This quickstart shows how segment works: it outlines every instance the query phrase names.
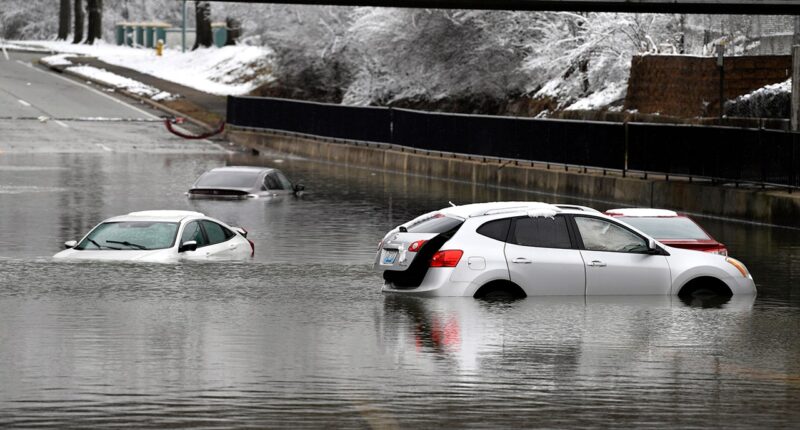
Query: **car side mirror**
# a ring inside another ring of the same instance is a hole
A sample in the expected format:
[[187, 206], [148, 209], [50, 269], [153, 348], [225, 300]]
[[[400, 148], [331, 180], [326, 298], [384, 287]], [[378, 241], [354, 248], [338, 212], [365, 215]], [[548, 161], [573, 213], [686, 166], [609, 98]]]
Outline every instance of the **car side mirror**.
[[197, 248], [197, 242], [193, 240], [188, 241], [184, 242], [180, 245], [178, 252], [180, 253], [188, 251], [195, 251]]
[[293, 186], [293, 190], [295, 193], [299, 193], [303, 191], [304, 191], [305, 187], [303, 184], [296, 184]]
[[69, 240], [64, 243], [65, 248], [68, 249], [75, 248], [73, 247], [77, 246], [77, 241], [73, 240]]
[[655, 240], [653, 239], [649, 239], [647, 245], [648, 249], [648, 253], [653, 254], [658, 254], [661, 252], [660, 251]]

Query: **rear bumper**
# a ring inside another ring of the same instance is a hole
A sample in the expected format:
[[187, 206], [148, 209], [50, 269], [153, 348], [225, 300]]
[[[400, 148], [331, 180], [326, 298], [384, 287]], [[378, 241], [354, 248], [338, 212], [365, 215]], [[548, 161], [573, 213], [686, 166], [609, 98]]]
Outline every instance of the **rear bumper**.
[[430, 268], [427, 272], [423, 281], [417, 288], [395, 288], [389, 281], [383, 284], [382, 291], [386, 293], [420, 296], [434, 297], [443, 296], [463, 296], [468, 295], [469, 282], [452, 282], [450, 279], [454, 269], [452, 268]]

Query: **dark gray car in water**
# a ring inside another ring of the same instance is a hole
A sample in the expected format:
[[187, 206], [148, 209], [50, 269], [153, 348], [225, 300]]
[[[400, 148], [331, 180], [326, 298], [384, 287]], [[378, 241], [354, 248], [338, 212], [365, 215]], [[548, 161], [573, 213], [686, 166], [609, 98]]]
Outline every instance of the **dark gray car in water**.
[[241, 166], [229, 166], [211, 169], [199, 177], [187, 193], [190, 198], [212, 198], [235, 199], [262, 198], [282, 195], [297, 194], [304, 190], [304, 185], [294, 184], [278, 169], [263, 167]]

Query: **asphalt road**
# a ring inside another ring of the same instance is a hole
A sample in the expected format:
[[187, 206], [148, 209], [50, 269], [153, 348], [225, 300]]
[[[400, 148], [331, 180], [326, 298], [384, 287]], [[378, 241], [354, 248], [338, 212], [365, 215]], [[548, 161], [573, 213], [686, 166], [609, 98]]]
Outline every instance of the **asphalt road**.
[[74, 80], [47, 70], [34, 63], [42, 54], [8, 52], [9, 58], [0, 55], [0, 153], [91, 153], [102, 152], [175, 153], [214, 153], [225, 152], [226, 148], [208, 141], [187, 141], [170, 134], [161, 123], [158, 112], [141, 105], [133, 105], [131, 101], [106, 89]]

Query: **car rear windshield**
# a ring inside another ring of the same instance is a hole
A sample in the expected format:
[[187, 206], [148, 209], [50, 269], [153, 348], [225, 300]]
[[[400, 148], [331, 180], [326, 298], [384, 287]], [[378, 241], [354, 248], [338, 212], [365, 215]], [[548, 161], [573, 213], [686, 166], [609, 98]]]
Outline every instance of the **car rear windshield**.
[[206, 173], [200, 177], [195, 185], [196, 188], [244, 188], [249, 189], [255, 187], [260, 173], [256, 171], [213, 171]]
[[672, 239], [707, 240], [711, 238], [696, 224], [691, 219], [684, 217], [618, 217], [618, 219], [629, 224], [656, 239]]
[[408, 232], [419, 233], [433, 233], [438, 234], [447, 232], [461, 225], [464, 222], [460, 219], [448, 217], [440, 214], [424, 220], [407, 228]]
[[75, 249], [82, 250], [153, 250], [169, 248], [174, 244], [178, 229], [179, 223], [169, 222], [127, 221], [123, 222], [112, 222], [102, 223], [91, 232]]

